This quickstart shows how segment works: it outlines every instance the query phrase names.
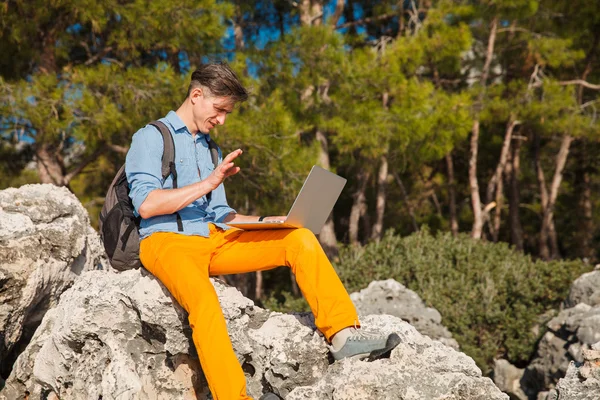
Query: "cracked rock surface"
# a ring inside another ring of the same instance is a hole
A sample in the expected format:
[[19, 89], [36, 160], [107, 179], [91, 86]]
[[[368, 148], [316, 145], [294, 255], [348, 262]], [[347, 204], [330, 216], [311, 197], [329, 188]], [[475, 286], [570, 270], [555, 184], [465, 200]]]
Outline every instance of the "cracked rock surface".
[[600, 342], [597, 343], [582, 350], [583, 363], [571, 362], [564, 378], [560, 379], [556, 387], [548, 396], [548, 400], [595, 400], [600, 399]]
[[57, 304], [60, 296], [82, 272], [102, 267], [102, 256], [104, 252], [98, 234], [91, 228], [87, 211], [69, 190], [51, 185], [25, 185], [18, 189], [12, 188], [0, 191], [0, 363], [2, 376], [8, 374], [17, 355], [25, 346], [47, 311]]
[[[500, 389], [510, 394], [513, 399], [525, 400], [585, 399], [588, 397], [565, 397], [570, 391], [569, 385], [580, 386], [574, 378], [582, 365], [593, 362], [585, 359], [585, 353], [593, 345], [600, 341], [600, 270], [597, 265], [596, 270], [582, 275], [573, 282], [568, 298], [564, 302], [559, 313], [546, 324], [547, 330], [538, 343], [536, 355], [528, 366], [524, 369], [515, 368], [505, 360], [496, 360], [494, 371], [494, 381]], [[554, 391], [559, 380], [562, 382], [562, 391]], [[588, 387], [594, 387], [599, 381], [592, 380]], [[592, 399], [600, 399], [598, 395]]]
[[459, 350], [459, 345], [450, 332], [442, 323], [442, 316], [435, 308], [427, 307], [420, 297], [413, 291], [393, 279], [381, 281], [373, 281], [364, 289], [359, 292], [352, 293], [350, 296], [360, 315], [379, 314], [388, 314], [398, 317], [414, 326], [418, 332], [455, 349]]
[[[30, 400], [47, 399], [137, 399], [209, 399], [209, 394], [192, 342], [186, 314], [174, 301], [163, 286], [143, 269], [121, 273], [94, 271], [84, 273], [71, 288], [62, 295], [59, 305], [47, 313], [29, 345], [19, 358], [0, 396], [2, 400], [22, 398], [27, 390]], [[366, 328], [398, 333], [402, 341], [389, 358], [370, 363], [354, 360], [346, 360], [332, 364], [322, 335], [315, 330], [313, 317], [308, 314], [287, 314], [275, 313], [259, 308], [235, 289], [214, 280], [234, 348], [247, 377], [248, 393], [255, 398], [267, 391], [273, 391], [288, 399], [342, 399], [503, 400], [509, 399], [495, 387], [490, 379], [484, 378], [471, 358], [419, 333], [411, 326], [397, 317], [373, 315], [363, 318], [362, 323]]]
[[584, 349], [600, 341], [600, 270], [596, 270], [585, 274], [575, 280], [571, 288], [569, 296], [559, 314], [547, 324], [547, 331], [539, 342], [536, 356], [525, 370], [521, 382], [524, 392], [531, 398], [538, 398], [543, 399], [550, 398], [547, 391], [553, 389], [559, 380], [567, 375], [571, 365], [584, 363], [583, 350]]

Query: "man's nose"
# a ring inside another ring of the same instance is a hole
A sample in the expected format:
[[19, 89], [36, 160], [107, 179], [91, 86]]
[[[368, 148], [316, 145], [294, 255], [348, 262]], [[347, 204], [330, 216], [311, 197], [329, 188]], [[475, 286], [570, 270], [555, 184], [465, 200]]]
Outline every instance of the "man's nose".
[[225, 123], [226, 115], [224, 112], [223, 114], [219, 114], [217, 117], [217, 121], [219, 125], [223, 125]]

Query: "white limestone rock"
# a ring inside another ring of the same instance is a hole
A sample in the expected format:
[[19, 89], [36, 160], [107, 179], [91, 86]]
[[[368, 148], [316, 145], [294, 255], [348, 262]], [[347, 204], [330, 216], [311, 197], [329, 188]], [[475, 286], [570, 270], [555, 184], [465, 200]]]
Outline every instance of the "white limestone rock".
[[[101, 394], [103, 400], [142, 399], [208, 399], [208, 391], [192, 342], [186, 314], [173, 300], [163, 286], [143, 269], [121, 273], [94, 271], [85, 273], [62, 297], [59, 305], [48, 312], [28, 347], [21, 355], [0, 396], [2, 400], [21, 398], [27, 390], [30, 400], [54, 397], [60, 399], [98, 399]], [[398, 333], [402, 341], [390, 358], [370, 363], [348, 360], [332, 364], [325, 341], [315, 329], [312, 317], [307, 314], [288, 314], [272, 313], [255, 306], [236, 290], [214, 281], [235, 351], [247, 376], [249, 394], [257, 399], [264, 391], [274, 391], [288, 399], [439, 399], [484, 400], [507, 399], [488, 378], [484, 378], [471, 358], [420, 334], [409, 324], [393, 316], [367, 316], [361, 322], [366, 328]]]
[[600, 399], [600, 342], [590, 346], [586, 346], [582, 351], [583, 363], [571, 362], [564, 378], [560, 379], [555, 389], [550, 392], [547, 398], [549, 400], [595, 400]]
[[0, 363], [3, 373], [7, 373], [18, 354], [27, 343], [48, 309], [57, 305], [60, 296], [82, 272], [105, 267], [104, 252], [98, 234], [91, 228], [87, 212], [75, 196], [65, 188], [61, 188], [51, 185], [25, 185], [18, 189], [12, 188], [0, 191]]
[[401, 337], [401, 343], [392, 352], [390, 358], [369, 362], [350, 360], [343, 360], [330, 366], [325, 376], [312, 386], [298, 387], [290, 393], [286, 400], [312, 399], [359, 400], [383, 399], [424, 400], [501, 400], [507, 400], [508, 396], [502, 393], [489, 378], [482, 377], [481, 372], [472, 359], [466, 355], [418, 333], [412, 326], [395, 317], [387, 315], [371, 315], [360, 320], [364, 326], [388, 333], [395, 332]]
[[420, 297], [413, 291], [392, 279], [381, 281], [373, 281], [364, 289], [359, 292], [352, 293], [350, 296], [360, 315], [381, 314], [393, 315], [400, 318], [414, 326], [418, 332], [455, 349], [459, 350], [459, 345], [446, 327], [442, 325], [442, 316], [435, 308], [427, 307]]

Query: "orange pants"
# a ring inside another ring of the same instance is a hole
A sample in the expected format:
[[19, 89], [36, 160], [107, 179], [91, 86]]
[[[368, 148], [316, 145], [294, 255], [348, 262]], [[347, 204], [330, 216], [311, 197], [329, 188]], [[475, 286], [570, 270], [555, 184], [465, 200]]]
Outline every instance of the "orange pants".
[[192, 337], [197, 350], [203, 371], [215, 400], [227, 400], [250, 399], [246, 393], [246, 379], [232, 347], [216, 292], [209, 280], [209, 276], [241, 273], [270, 269], [284, 265], [290, 267], [296, 278], [297, 282], [315, 317], [315, 324], [328, 340], [341, 329], [359, 323], [356, 310], [345, 289], [314, 235], [307, 229], [294, 229], [247, 231], [232, 229], [225, 231], [210, 223], [210, 237], [188, 236], [175, 233], [155, 233], [141, 241], [140, 256], [143, 265], [164, 284], [179, 303], [189, 314], [188, 319], [193, 332]]

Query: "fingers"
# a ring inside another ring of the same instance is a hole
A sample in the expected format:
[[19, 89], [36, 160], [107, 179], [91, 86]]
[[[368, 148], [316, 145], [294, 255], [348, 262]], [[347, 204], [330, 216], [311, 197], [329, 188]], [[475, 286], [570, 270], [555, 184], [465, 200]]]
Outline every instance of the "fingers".
[[240, 148], [228, 154], [226, 157], [225, 157], [220, 165], [221, 172], [223, 173], [223, 178], [231, 176], [237, 174], [240, 170], [240, 168], [235, 166], [233, 161], [244, 152]]
[[232, 163], [235, 158], [236, 158], [244, 152], [240, 149], [238, 149], [228, 154], [223, 160], [222, 164], [225, 164]]
[[228, 162], [230, 163], [222, 163], [219, 167], [221, 171], [221, 173], [225, 176], [229, 176], [231, 173], [232, 169], [236, 169], [239, 171], [240, 168], [235, 166], [236, 165], [232, 162]]
[[225, 177], [228, 177], [236, 174], [242, 169], [239, 167], [235, 167], [230, 169], [226, 172]]

